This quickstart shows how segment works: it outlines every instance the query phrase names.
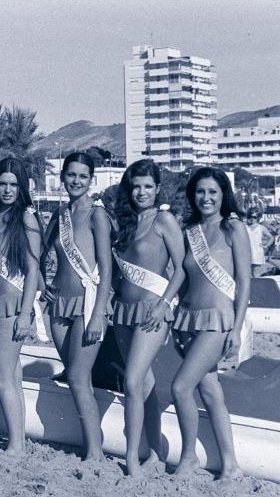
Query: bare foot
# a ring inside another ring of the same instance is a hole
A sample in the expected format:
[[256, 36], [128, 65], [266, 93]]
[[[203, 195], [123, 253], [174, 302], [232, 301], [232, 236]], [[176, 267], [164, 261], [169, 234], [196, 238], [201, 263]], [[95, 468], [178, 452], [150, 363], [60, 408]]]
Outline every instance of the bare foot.
[[81, 460], [85, 461], [92, 460], [96, 462], [100, 462], [103, 463], [107, 461], [106, 458], [103, 453], [99, 454], [101, 453], [95, 454], [97, 453], [89, 453]]
[[10, 447], [8, 446], [4, 453], [4, 455], [5, 455], [12, 458], [18, 458], [23, 457], [26, 453], [25, 448], [15, 449], [17, 448]]
[[232, 481], [242, 479], [244, 475], [239, 467], [234, 467], [230, 468], [225, 468], [220, 475], [219, 479], [217, 480], [223, 483], [231, 482]]
[[140, 479], [144, 478], [144, 473], [143, 469], [140, 464], [138, 458], [127, 458], [127, 462], [126, 460], [127, 466], [127, 471], [128, 475], [135, 479]]
[[175, 474], [185, 476], [183, 475], [189, 474], [194, 472], [200, 468], [200, 466], [198, 458], [194, 459], [186, 458], [182, 458], [178, 466], [175, 471]]

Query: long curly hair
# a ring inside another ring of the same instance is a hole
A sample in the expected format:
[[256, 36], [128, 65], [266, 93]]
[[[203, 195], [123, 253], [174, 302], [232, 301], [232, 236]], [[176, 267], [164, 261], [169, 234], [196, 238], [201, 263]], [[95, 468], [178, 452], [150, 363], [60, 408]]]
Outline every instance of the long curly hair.
[[[37, 257], [32, 252], [26, 232], [28, 229], [24, 222], [24, 214], [27, 208], [32, 206], [32, 200], [29, 191], [29, 179], [23, 164], [18, 159], [12, 158], [6, 158], [0, 161], [0, 176], [4, 173], [11, 173], [15, 175], [18, 185], [18, 195], [16, 200], [6, 212], [3, 218], [5, 225], [3, 240], [2, 251], [3, 255], [7, 258], [7, 267], [9, 276], [14, 276], [21, 272], [24, 276], [27, 271], [27, 255], [28, 253], [37, 260]], [[39, 215], [35, 214], [40, 227]]]
[[223, 170], [213, 167], [200, 167], [190, 178], [186, 187], [186, 193], [192, 212], [188, 220], [189, 224], [201, 222], [201, 214], [195, 203], [195, 197], [197, 184], [201, 179], [212, 178], [217, 182], [222, 191], [223, 195], [221, 209], [220, 213], [224, 220], [228, 219], [233, 212], [240, 220], [243, 214], [238, 207], [232, 188], [229, 178]]
[[[160, 185], [160, 168], [150, 159], [141, 159], [131, 164], [126, 170], [120, 182], [117, 194], [115, 209], [115, 211], [119, 227], [119, 231], [117, 241], [115, 242], [115, 246], [120, 252], [124, 252], [132, 240], [137, 228], [137, 212], [131, 198], [132, 190], [133, 189], [132, 178], [139, 176], [151, 176], [155, 182], [156, 186]], [[155, 202], [156, 207], [158, 204], [158, 195]]]

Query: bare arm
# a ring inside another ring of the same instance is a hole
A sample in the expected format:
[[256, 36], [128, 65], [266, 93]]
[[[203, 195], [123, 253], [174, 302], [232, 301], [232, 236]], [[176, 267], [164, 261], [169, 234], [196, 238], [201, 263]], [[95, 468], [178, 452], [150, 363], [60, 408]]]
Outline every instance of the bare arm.
[[159, 224], [159, 228], [161, 231], [165, 244], [173, 265], [174, 271], [163, 297], [169, 301], [173, 299], [184, 281], [185, 275], [183, 268], [183, 262], [185, 255], [185, 251], [183, 235], [178, 223], [172, 214], [168, 212], [160, 214]]
[[184, 280], [185, 276], [183, 268], [183, 262], [185, 254], [184, 244], [182, 232], [176, 220], [172, 214], [168, 212], [164, 212], [159, 215], [157, 221], [157, 229], [161, 234], [172, 262], [174, 270], [173, 274], [165, 291], [162, 297], [156, 306], [151, 311], [142, 327], [147, 332], [158, 327], [163, 319], [167, 306], [169, 306], [172, 300], [178, 291]]
[[90, 343], [95, 340], [95, 333], [100, 334], [105, 325], [104, 322], [104, 317], [106, 312], [106, 308], [110, 293], [112, 273], [112, 260], [110, 240], [110, 225], [105, 210], [98, 206], [93, 213], [92, 222], [96, 251], [96, 258], [98, 266], [100, 281], [97, 287], [97, 293], [96, 300], [90, 321], [87, 328], [87, 339]]
[[24, 212], [24, 222], [27, 236], [33, 256], [28, 251], [26, 256], [27, 264], [27, 272], [24, 281], [23, 294], [21, 310], [15, 324], [15, 335], [18, 340], [29, 334], [30, 330], [30, 317], [38, 285], [39, 267], [39, 263], [41, 247], [41, 236], [38, 222], [35, 216], [28, 212]]
[[232, 231], [232, 245], [235, 274], [236, 289], [234, 305], [235, 309], [235, 318], [234, 327], [229, 336], [229, 339], [226, 344], [226, 349], [230, 351], [230, 355], [237, 355], [240, 347], [240, 335], [247, 308], [250, 295], [250, 273], [251, 259], [250, 244], [246, 228], [240, 220], [231, 220], [230, 223]]
[[274, 242], [274, 238], [273, 236], [265, 226], [262, 226], [263, 245], [263, 248], [266, 249], [270, 247]]

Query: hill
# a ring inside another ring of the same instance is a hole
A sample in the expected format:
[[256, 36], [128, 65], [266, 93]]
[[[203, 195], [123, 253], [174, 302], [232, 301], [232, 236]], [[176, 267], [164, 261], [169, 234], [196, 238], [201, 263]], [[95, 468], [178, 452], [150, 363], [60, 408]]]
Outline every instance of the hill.
[[[113, 154], [120, 156], [125, 156], [125, 124], [121, 123], [104, 126], [96, 126], [91, 121], [85, 120], [81, 120], [69, 124], [41, 139], [35, 144], [34, 149], [43, 153], [50, 158], [55, 158], [59, 156], [59, 143], [61, 143], [62, 154], [64, 155], [71, 151], [78, 149], [84, 150], [93, 147], [98, 147], [109, 151]], [[220, 119], [218, 123], [218, 128], [233, 127], [240, 127], [255, 126], [259, 117], [280, 117], [280, 105], [276, 106], [270, 107], [254, 111], [246, 111], [229, 114]]]
[[40, 151], [50, 158], [55, 158], [59, 156], [59, 143], [61, 143], [62, 154], [64, 155], [76, 149], [84, 150], [93, 147], [98, 147], [117, 155], [124, 156], [125, 154], [125, 125], [121, 123], [104, 126], [95, 126], [91, 121], [81, 120], [69, 124], [60, 128], [56, 131], [41, 139], [34, 145], [33, 150]]
[[254, 111], [247, 111], [239, 112], [227, 115], [220, 119], [218, 123], [218, 128], [237, 127], [244, 127], [257, 126], [257, 118], [268, 117], [280, 117], [280, 105], [275, 106], [271, 107]]

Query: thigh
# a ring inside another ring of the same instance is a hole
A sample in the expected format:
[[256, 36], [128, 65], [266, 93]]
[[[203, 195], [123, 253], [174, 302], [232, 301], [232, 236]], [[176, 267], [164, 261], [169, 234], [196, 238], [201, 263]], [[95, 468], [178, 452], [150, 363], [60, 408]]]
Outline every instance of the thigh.
[[64, 365], [68, 364], [69, 339], [69, 338], [73, 321], [67, 318], [55, 318], [51, 317], [50, 321], [51, 329], [51, 333], [57, 350], [61, 358]]
[[185, 349], [185, 358], [176, 375], [176, 379], [181, 379], [189, 386], [196, 387], [200, 381], [204, 378], [206, 374], [211, 372], [215, 373], [217, 368], [217, 364], [222, 355], [226, 334], [219, 332], [201, 331], [193, 335], [191, 340], [189, 340]]
[[14, 334], [14, 324], [16, 317], [12, 316], [14, 317], [0, 318], [0, 374], [1, 378], [9, 376], [15, 373], [19, 357], [20, 352], [23, 342], [22, 340], [14, 340], [13, 336]]
[[130, 348], [127, 360], [126, 377], [131, 376], [144, 380], [144, 379], [156, 356], [159, 351], [160, 347], [164, 345], [168, 331], [168, 324], [164, 322], [157, 331], [153, 330], [149, 332], [143, 331], [139, 325], [133, 331]]
[[80, 376], [82, 378], [86, 373], [91, 376], [91, 371], [94, 364], [101, 345], [100, 342], [89, 344], [85, 343], [84, 330], [84, 320], [83, 316], [77, 316], [73, 321], [69, 335], [68, 367], [68, 370], [76, 376]]
[[131, 344], [133, 333], [133, 327], [124, 325], [117, 325], [114, 327], [114, 331], [116, 339], [117, 344], [124, 362], [126, 364]]

